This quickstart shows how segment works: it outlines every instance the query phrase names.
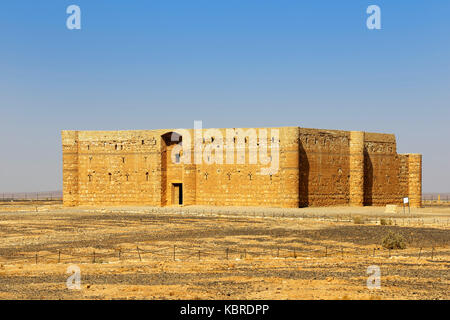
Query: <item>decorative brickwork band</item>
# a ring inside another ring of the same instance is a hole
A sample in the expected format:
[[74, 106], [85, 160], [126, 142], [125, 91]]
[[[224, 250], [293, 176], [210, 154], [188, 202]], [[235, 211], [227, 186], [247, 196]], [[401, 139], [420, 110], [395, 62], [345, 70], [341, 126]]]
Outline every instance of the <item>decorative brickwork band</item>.
[[422, 190], [422, 154], [409, 154], [409, 198], [411, 207], [421, 207], [422, 203], [421, 204]]
[[364, 202], [364, 132], [360, 131], [350, 131], [350, 180], [349, 184], [350, 190], [350, 206], [363, 206]]

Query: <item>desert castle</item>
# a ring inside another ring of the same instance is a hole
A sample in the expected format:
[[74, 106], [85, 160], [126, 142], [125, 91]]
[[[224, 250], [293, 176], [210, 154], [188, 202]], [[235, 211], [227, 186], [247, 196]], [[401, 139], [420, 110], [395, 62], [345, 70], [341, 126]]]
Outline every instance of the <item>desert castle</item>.
[[395, 135], [354, 131], [310, 129], [297, 127], [282, 127], [278, 128], [143, 130], [127, 131], [62, 131], [63, 163], [63, 195], [64, 205], [149, 205], [154, 206], [189, 205], [292, 207], [348, 205], [356, 206], [371, 205], [401, 204], [404, 197], [408, 197], [412, 207], [421, 205], [422, 156], [418, 154], [397, 154]]

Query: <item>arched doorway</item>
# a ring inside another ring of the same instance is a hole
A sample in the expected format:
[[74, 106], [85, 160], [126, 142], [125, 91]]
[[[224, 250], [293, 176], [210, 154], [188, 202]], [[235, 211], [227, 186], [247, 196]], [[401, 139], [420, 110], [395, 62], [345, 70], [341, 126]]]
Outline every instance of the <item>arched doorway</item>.
[[168, 132], [161, 136], [161, 206], [174, 205], [183, 205], [183, 165], [181, 162], [181, 154], [177, 151], [182, 142], [182, 136], [175, 132]]

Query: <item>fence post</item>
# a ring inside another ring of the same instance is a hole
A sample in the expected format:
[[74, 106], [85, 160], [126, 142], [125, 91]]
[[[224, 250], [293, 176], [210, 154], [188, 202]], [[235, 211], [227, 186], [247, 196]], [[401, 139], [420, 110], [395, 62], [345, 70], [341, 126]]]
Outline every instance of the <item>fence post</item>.
[[198, 256], [199, 262], [201, 259], [201, 253], [199, 249], [198, 251]]
[[95, 249], [93, 252], [93, 263], [95, 263], [96, 258], [95, 253]]
[[431, 258], [433, 261], [434, 257], [434, 247], [432, 247], [432, 253]]
[[174, 244], [173, 249], [173, 259], [175, 262], [176, 258], [176, 247]]
[[226, 248], [226, 260], [230, 259], [229, 258], [229, 248]]
[[295, 260], [297, 257], [296, 253], [296, 249], [294, 247], [294, 256]]
[[140, 262], [141, 261], [142, 262], [141, 256], [140, 253], [139, 248], [137, 245], [137, 250]]
[[325, 246], [325, 257], [327, 257], [327, 246]]
[[38, 264], [38, 254], [36, 251], [35, 256], [35, 264]]
[[59, 249], [58, 252], [58, 263], [60, 263], [61, 253]]

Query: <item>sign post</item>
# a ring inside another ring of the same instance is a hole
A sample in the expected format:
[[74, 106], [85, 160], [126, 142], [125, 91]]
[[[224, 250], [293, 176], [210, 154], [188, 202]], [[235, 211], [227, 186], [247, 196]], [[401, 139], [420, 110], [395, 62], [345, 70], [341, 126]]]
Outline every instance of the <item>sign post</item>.
[[405, 208], [406, 204], [408, 207], [408, 211], [410, 215], [410, 210], [409, 199], [408, 197], [404, 197], [403, 200], [403, 211], [405, 215]]

